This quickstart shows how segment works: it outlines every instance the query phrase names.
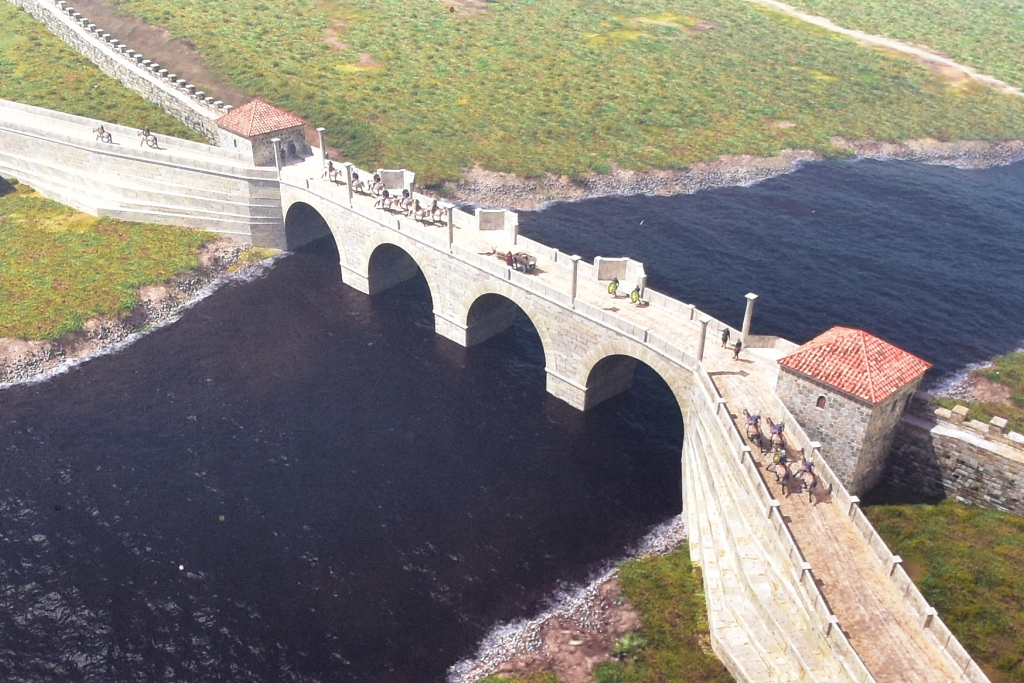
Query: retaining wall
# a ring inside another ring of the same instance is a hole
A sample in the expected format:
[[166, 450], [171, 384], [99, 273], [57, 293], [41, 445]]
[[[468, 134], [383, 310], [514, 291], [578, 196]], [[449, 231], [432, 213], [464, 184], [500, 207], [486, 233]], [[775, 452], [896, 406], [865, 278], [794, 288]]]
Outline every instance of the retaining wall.
[[952, 411], [941, 408], [929, 410], [923, 401], [904, 417], [899, 426], [883, 479], [887, 486], [929, 498], [953, 498], [961, 502], [1010, 512], [1024, 516], [1024, 435], [1006, 430], [1006, 422], [995, 417], [990, 424], [965, 420], [966, 409]]
[[104, 72], [182, 121], [215, 145], [219, 139], [219, 131], [213, 120], [229, 111], [230, 107], [217, 102], [175, 75], [148, 60], [90, 22], [63, 0], [53, 3], [46, 0], [9, 0], [43, 22], [51, 31], [94, 63]]
[[[93, 215], [106, 215], [125, 220], [159, 223], [207, 230], [229, 236], [245, 244], [283, 248], [285, 239], [276, 169], [255, 168], [235, 152], [198, 143], [160, 136], [158, 150], [140, 146], [133, 129], [0, 99], [0, 174], [21, 180], [45, 196]], [[101, 123], [113, 137], [113, 144], [95, 141], [90, 131]]]

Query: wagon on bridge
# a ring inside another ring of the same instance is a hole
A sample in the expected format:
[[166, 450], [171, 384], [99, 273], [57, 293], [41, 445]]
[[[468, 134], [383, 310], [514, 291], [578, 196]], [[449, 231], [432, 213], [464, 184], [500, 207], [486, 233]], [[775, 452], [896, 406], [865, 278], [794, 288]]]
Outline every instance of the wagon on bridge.
[[512, 267], [516, 270], [525, 273], [532, 272], [536, 266], [537, 258], [525, 252], [520, 252], [513, 255], [512, 260]]

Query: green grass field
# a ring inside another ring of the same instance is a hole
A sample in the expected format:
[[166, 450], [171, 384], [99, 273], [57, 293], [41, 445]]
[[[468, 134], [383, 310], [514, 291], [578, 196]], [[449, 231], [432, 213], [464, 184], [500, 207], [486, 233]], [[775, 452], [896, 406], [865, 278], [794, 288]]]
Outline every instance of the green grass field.
[[[709, 683], [725, 683], [735, 681], [711, 650], [701, 571], [690, 560], [686, 547], [667, 555], [626, 561], [620, 568], [619, 574], [625, 598], [640, 612], [642, 627], [642, 645], [623, 649], [623, 660], [600, 665], [594, 671], [595, 683], [660, 683], [668, 681], [679, 681]], [[558, 683], [553, 674], [546, 672], [525, 678], [490, 676], [479, 683]]]
[[164, 134], [200, 141], [201, 137], [178, 120], [123, 86], [119, 82], [103, 73], [87, 59], [64, 43], [30, 15], [8, 2], [0, 2], [0, 98], [48, 108], [138, 128], [148, 125]]
[[0, 337], [51, 339], [80, 328], [85, 320], [98, 315], [118, 316], [129, 312], [138, 302], [138, 288], [144, 285], [160, 282], [175, 274], [197, 267], [199, 247], [213, 238], [212, 234], [192, 230], [95, 218], [43, 198], [25, 185], [11, 186], [0, 180]]
[[938, 505], [868, 506], [866, 513], [893, 552], [902, 556], [906, 568], [925, 597], [938, 611], [943, 620], [994, 683], [1024, 683], [1024, 574], [1019, 570], [1024, 561], [1024, 518], [1009, 514], [946, 501]]
[[897, 2], [890, 0], [860, 0], [853, 2], [842, 0], [793, 0], [790, 4], [805, 11], [828, 17], [841, 26], [899, 39], [927, 46], [1012, 85], [1024, 88], [1024, 6], [1019, 0], [904, 0]]
[[490, 170], [536, 175], [546, 171], [573, 175], [618, 165], [635, 169], [676, 168], [734, 153], [771, 155], [784, 148], [808, 148], [836, 155], [829, 138], [897, 140], [931, 137], [945, 139], [1024, 139], [1024, 100], [977, 87], [952, 88], [905, 58], [889, 56], [739, 0], [623, 0], [614, 3], [577, 0], [511, 0], [480, 4], [481, 10], [451, 12], [441, 0], [299, 0], [261, 1], [117, 0], [120, 10], [138, 15], [195, 44], [212, 65], [249, 93], [259, 94], [327, 129], [330, 143], [359, 164], [414, 168], [425, 183], [455, 178], [476, 163]]

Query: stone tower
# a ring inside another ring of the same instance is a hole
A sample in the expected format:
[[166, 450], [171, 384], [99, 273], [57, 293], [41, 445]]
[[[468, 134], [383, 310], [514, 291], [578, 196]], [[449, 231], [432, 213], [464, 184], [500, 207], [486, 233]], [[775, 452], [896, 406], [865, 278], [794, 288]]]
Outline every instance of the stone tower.
[[871, 489], [877, 482], [884, 468], [895, 430], [909, 401], [930, 364], [864, 331], [841, 327], [834, 327], [779, 360], [778, 395], [811, 438], [822, 443], [826, 459], [835, 473], [852, 494], [859, 495]]
[[304, 134], [305, 120], [259, 99], [255, 99], [219, 118], [215, 122], [219, 129], [219, 146], [251, 153], [254, 164], [258, 166], [275, 166], [275, 157], [272, 139], [279, 138], [282, 163], [309, 156], [313, 153]]

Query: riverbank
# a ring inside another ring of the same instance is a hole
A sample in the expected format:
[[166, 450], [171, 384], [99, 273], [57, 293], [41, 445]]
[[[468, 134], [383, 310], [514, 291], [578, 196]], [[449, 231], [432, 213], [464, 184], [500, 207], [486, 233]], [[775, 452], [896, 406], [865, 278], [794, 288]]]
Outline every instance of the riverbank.
[[[639, 172], [615, 167], [606, 174], [588, 173], [575, 178], [549, 173], [536, 177], [522, 177], [514, 174], [492, 172], [477, 166], [465, 172], [462, 180], [444, 185], [449, 198], [475, 205], [523, 210], [537, 210], [552, 202], [576, 201], [601, 197], [638, 195], [657, 196], [692, 194], [701, 190], [748, 185], [796, 170], [806, 162], [824, 160], [821, 154], [806, 150], [786, 150], [775, 156], [727, 155], [713, 162], [693, 164], [683, 169]], [[896, 143], [833, 137], [831, 141], [834, 147], [853, 158], [906, 160], [965, 169], [985, 168], [1004, 165], [1024, 160], [1024, 141], [1015, 140], [999, 142], [971, 141], [944, 142], [931, 139], [912, 140]]]
[[67, 333], [52, 341], [0, 338], [0, 386], [43, 380], [89, 358], [114, 351], [148, 332], [174, 322], [187, 309], [229, 281], [256, 276], [266, 268], [266, 262], [259, 260], [270, 255], [251, 250], [229, 239], [223, 238], [206, 243], [199, 252], [199, 267], [174, 276], [159, 284], [139, 288], [139, 303], [125, 317], [97, 316], [86, 321], [79, 330]]
[[[584, 585], [557, 594], [548, 608], [535, 617], [497, 626], [482, 640], [477, 654], [472, 658], [459, 662], [449, 670], [448, 683], [471, 683], [481, 680], [516, 680], [543, 672], [552, 672], [557, 675], [559, 683], [592, 683], [594, 667], [613, 661], [612, 651], [621, 638], [642, 628], [642, 611], [624, 595], [620, 571], [625, 564], [639, 559], [667, 561], [686, 544], [686, 532], [682, 517], [677, 516], [660, 525], [647, 534], [624, 559], [598, 572]], [[706, 653], [713, 657], [708, 646]]]

